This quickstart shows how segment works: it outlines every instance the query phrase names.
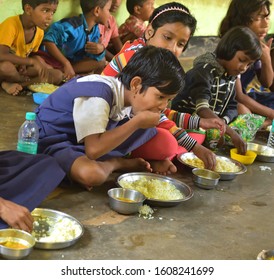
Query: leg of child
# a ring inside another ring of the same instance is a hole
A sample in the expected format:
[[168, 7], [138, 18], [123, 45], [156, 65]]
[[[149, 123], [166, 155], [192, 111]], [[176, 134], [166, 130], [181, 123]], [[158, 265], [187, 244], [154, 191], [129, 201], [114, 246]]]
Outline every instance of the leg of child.
[[81, 156], [74, 161], [70, 170], [70, 178], [74, 181], [84, 186], [87, 190], [91, 190], [95, 186], [101, 185], [105, 182], [112, 172], [117, 171], [144, 171], [151, 172], [151, 168], [149, 163], [143, 159], [139, 158], [131, 159], [118, 158], [114, 158], [104, 161], [97, 161], [88, 159], [86, 156]]
[[159, 174], [165, 175], [177, 172], [176, 166], [172, 163], [172, 159], [178, 154], [186, 150], [179, 146], [177, 141], [175, 138], [167, 129], [157, 128], [157, 134], [151, 139], [143, 145], [131, 153], [131, 158], [143, 158], [149, 161], [151, 165], [153, 172]]
[[33, 56], [32, 58], [35, 62], [36, 63], [32, 66], [27, 68], [27, 73], [31, 80], [23, 84], [23, 86], [26, 86], [30, 84], [37, 83], [48, 83], [58, 85], [62, 82], [63, 78], [63, 73], [62, 71], [58, 69], [54, 69], [50, 66], [48, 65], [44, 62], [42, 62], [42, 59], [38, 56]]
[[106, 60], [98, 61], [90, 59], [86, 59], [72, 64], [75, 73], [80, 74], [101, 74], [106, 65]]
[[1, 86], [4, 91], [11, 95], [17, 95], [23, 88], [20, 83], [21, 82], [23, 81], [24, 77], [21, 76], [14, 65], [12, 63], [8, 62], [1, 62], [0, 65], [0, 76]]

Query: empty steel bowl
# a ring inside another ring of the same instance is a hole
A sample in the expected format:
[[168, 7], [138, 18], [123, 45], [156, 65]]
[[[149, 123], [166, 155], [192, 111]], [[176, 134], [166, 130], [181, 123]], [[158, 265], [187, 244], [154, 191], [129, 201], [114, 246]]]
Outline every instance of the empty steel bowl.
[[110, 207], [115, 211], [121, 214], [133, 214], [138, 212], [140, 207], [143, 203], [146, 198], [143, 194], [137, 191], [129, 189], [117, 188], [113, 188], [108, 191], [108, 192]]
[[196, 186], [203, 189], [213, 189], [216, 185], [217, 187], [220, 177], [220, 175], [216, 172], [210, 170], [197, 168], [195, 168], [192, 170], [193, 176], [193, 180]]
[[273, 249], [271, 250], [263, 250], [258, 254], [257, 259], [258, 260], [274, 260], [274, 251]]
[[32, 235], [25, 231], [16, 229], [4, 229], [0, 230], [0, 254], [4, 257], [2, 258], [11, 259], [21, 259], [29, 255], [31, 252], [35, 244], [35, 239]]
[[237, 148], [232, 148], [230, 151], [230, 155], [232, 159], [236, 160], [242, 163], [242, 164], [249, 165], [253, 163], [257, 155], [254, 151], [248, 150], [247, 150], [245, 155], [242, 155], [237, 152]]

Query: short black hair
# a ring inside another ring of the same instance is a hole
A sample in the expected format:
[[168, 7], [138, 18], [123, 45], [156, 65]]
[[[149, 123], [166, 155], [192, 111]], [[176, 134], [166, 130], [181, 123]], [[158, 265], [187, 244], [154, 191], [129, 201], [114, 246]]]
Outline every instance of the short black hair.
[[141, 6], [148, 0], [127, 0], [126, 3], [126, 7], [129, 14], [132, 15], [134, 12], [134, 7], [137, 6]]
[[270, 14], [270, 10], [271, 2], [268, 0], [232, 0], [230, 4], [226, 14], [221, 23], [219, 29], [219, 34], [220, 38], [222, 36], [231, 28], [238, 25], [247, 26], [252, 23], [252, 14], [261, 9], [265, 6], [268, 12], [268, 16]]
[[36, 8], [38, 6], [42, 4], [48, 4], [46, 3], [53, 4], [57, 4], [60, 2], [57, 0], [22, 0], [22, 7], [24, 11], [24, 6], [27, 4], [31, 6], [32, 8]]
[[[189, 28], [191, 32], [190, 36], [193, 36], [196, 29], [197, 24], [197, 20], [196, 19], [191, 13], [189, 9], [184, 5], [180, 3], [174, 2], [170, 2], [165, 4], [164, 4], [155, 9], [150, 17], [149, 22], [154, 30], [155, 33], [158, 28], [159, 28], [166, 24], [179, 22], [188, 27], [190, 27]], [[187, 48], [188, 42], [184, 48], [184, 50]]]
[[86, 14], [92, 10], [96, 7], [99, 6], [100, 8], [104, 8], [104, 7], [107, 3], [108, 2], [110, 1], [108, 0], [80, 0], [80, 4], [83, 14]]
[[174, 54], [170, 51], [166, 49], [152, 46], [145, 46], [136, 52], [129, 61], [128, 63], [118, 75], [118, 77], [128, 90], [130, 87], [130, 83], [133, 77], [138, 76], [142, 79], [142, 84], [141, 93], [145, 91], [149, 87], [155, 87], [161, 92], [165, 94], [170, 95], [176, 94], [183, 88], [184, 84], [184, 79], [185, 73], [179, 61]]
[[259, 59], [262, 54], [262, 50], [260, 42], [258, 38], [254, 32], [249, 28], [245, 26], [237, 26], [232, 28], [222, 37], [217, 46], [216, 51], [216, 58], [223, 59], [228, 61], [232, 59], [235, 55], [237, 51], [243, 51], [250, 59], [255, 60]]

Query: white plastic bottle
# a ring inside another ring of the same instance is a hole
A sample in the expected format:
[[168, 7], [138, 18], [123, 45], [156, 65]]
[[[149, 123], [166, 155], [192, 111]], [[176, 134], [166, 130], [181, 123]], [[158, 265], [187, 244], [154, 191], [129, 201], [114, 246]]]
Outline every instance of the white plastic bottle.
[[21, 126], [18, 133], [18, 137], [17, 150], [23, 152], [31, 154], [35, 154], [37, 153], [39, 134], [39, 129], [36, 123], [35, 122], [36, 118], [36, 114], [32, 112], [27, 112], [26, 115], [26, 119], [24, 123]]
[[273, 119], [271, 129], [269, 135], [267, 145], [268, 146], [272, 148], [274, 148], [274, 121]]

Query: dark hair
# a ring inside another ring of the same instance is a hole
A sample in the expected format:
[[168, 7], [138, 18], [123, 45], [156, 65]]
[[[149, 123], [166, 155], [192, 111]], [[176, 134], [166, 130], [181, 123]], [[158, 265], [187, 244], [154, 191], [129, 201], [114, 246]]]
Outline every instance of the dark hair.
[[111, 0], [80, 0], [80, 4], [83, 14], [86, 14], [92, 10], [96, 7], [99, 6], [100, 8], [104, 8], [104, 6]]
[[137, 6], [142, 6], [146, 0], [127, 0], [126, 3], [126, 7], [129, 14], [132, 15], [134, 12], [134, 7]]
[[270, 14], [270, 10], [271, 2], [268, 0], [232, 0], [230, 4], [226, 15], [223, 19], [220, 25], [219, 30], [219, 34], [220, 38], [222, 36], [232, 27], [239, 25], [247, 26], [252, 23], [252, 20], [251, 15], [257, 11], [260, 11], [265, 5], [266, 9], [267, 7], [268, 15]]
[[22, 0], [22, 7], [24, 11], [24, 6], [27, 4], [31, 6], [32, 8], [36, 8], [38, 6], [42, 4], [48, 4], [46, 3], [53, 4], [57, 4], [60, 2], [57, 0]]
[[216, 50], [216, 54], [217, 58], [222, 59], [229, 61], [234, 57], [237, 51], [243, 51], [250, 59], [255, 60], [259, 59], [261, 57], [262, 51], [260, 42], [256, 35], [250, 28], [243, 26], [237, 26], [232, 28], [222, 37], [217, 46]]
[[[192, 16], [188, 8], [185, 6], [179, 3], [175, 2], [170, 2], [166, 4], [164, 4], [155, 9], [151, 16], [150, 17], [149, 22], [154, 30], [155, 33], [158, 28], [159, 28], [168, 23], [172, 23], [179, 22], [186, 26], [190, 28], [192, 37], [196, 29], [197, 23], [197, 21], [194, 16]], [[184, 49], [184, 51], [187, 47], [188, 42]]]
[[176, 94], [184, 85], [184, 77], [185, 73], [179, 61], [174, 54], [170, 51], [166, 49], [152, 46], [145, 46], [136, 52], [129, 61], [128, 63], [118, 75], [120, 81], [124, 84], [127, 89], [130, 89], [130, 83], [133, 77], [138, 76], [142, 79], [142, 84], [141, 93], [145, 91], [149, 87], [155, 87], [161, 92], [168, 95]]

